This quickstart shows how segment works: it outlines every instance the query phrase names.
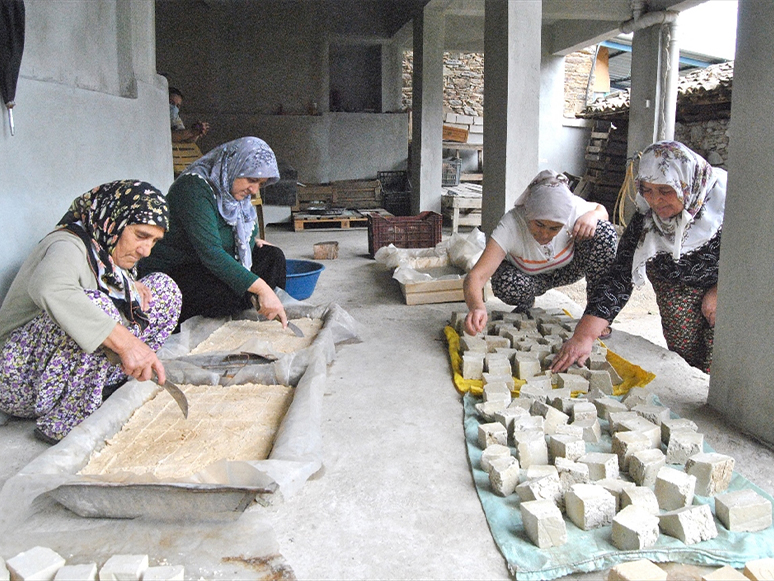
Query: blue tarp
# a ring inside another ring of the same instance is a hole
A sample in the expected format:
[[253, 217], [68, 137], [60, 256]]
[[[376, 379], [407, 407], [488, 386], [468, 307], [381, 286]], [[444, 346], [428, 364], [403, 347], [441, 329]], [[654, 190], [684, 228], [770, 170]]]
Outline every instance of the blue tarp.
[[[493, 537], [506, 560], [510, 571], [519, 580], [548, 580], [575, 573], [608, 569], [622, 562], [646, 558], [656, 562], [676, 562], [712, 566], [730, 566], [741, 570], [747, 561], [774, 556], [774, 526], [756, 533], [731, 533], [715, 518], [718, 534], [716, 538], [688, 546], [676, 538], [661, 534], [655, 546], [640, 551], [620, 551], [611, 543], [611, 525], [588, 531], [577, 528], [567, 517], [567, 544], [540, 550], [527, 537], [521, 519], [518, 494], [501, 497], [492, 492], [487, 473], [480, 468], [481, 449], [478, 445], [478, 425], [484, 422], [478, 416], [474, 405], [482, 399], [468, 393], [464, 395], [464, 427], [467, 447], [475, 485]], [[774, 504], [771, 496], [735, 472], [727, 491], [751, 488]], [[605, 434], [601, 443], [595, 446], [587, 445], [587, 451], [610, 451], [611, 437]], [[694, 503], [709, 504], [714, 515], [714, 497], [695, 496]], [[705, 452], [712, 452], [711, 448], [705, 443]], [[607, 423], [600, 419], [604, 431]]]

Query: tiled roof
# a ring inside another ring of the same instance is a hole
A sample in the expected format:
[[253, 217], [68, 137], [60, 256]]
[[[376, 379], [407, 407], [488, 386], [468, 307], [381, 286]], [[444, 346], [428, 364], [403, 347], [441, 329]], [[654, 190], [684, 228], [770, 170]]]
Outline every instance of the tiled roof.
[[[730, 103], [733, 78], [733, 60], [693, 71], [679, 78], [678, 85], [677, 107], [711, 103]], [[589, 118], [607, 117], [628, 114], [629, 107], [630, 91], [626, 90], [610, 94], [591, 103], [578, 117]]]

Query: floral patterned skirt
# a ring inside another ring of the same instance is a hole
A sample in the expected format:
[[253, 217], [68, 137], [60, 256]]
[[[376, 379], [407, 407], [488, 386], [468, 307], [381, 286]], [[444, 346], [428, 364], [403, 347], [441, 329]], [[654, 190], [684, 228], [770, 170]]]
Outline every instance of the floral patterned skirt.
[[714, 337], [714, 328], [710, 326], [702, 313], [702, 302], [707, 289], [689, 286], [678, 282], [668, 282], [658, 279], [649, 268], [648, 275], [655, 292], [661, 318], [662, 328], [668, 349], [676, 353], [692, 366], [709, 374], [712, 356]]
[[[123, 381], [127, 378], [119, 366], [110, 363], [101, 348], [87, 354], [44, 312], [26, 324], [14, 330], [0, 350], [0, 410], [11, 415], [24, 418], [37, 418], [37, 428], [51, 439], [60, 440], [101, 405], [103, 387]], [[149, 289], [152, 296], [148, 314], [150, 323], [143, 332], [136, 324], [125, 324], [130, 331], [155, 351], [160, 348], [176, 326], [181, 307], [181, 294], [173, 280], [164, 273], [152, 273], [141, 280]], [[108, 296], [96, 290], [84, 290], [90, 299], [115, 320], [121, 322], [119, 311]]]

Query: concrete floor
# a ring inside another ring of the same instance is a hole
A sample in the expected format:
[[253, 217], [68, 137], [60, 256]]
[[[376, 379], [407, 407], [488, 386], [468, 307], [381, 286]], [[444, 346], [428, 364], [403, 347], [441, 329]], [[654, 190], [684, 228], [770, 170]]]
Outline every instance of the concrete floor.
[[[510, 579], [506, 565], [491, 536], [473, 485], [463, 437], [461, 397], [453, 387], [442, 330], [452, 311], [464, 308], [462, 303], [405, 306], [399, 286], [388, 271], [368, 257], [366, 229], [293, 231], [281, 226], [269, 226], [266, 238], [282, 247], [289, 258], [312, 259], [314, 242], [339, 241], [339, 259], [327, 261], [310, 302], [317, 304], [337, 302], [364, 326], [362, 342], [341, 346], [328, 374], [323, 412], [324, 468], [294, 496], [266, 507], [256, 505], [248, 509], [249, 517], [266, 519], [275, 533], [279, 552], [298, 579]], [[709, 376], [687, 366], [680, 358], [636, 333], [658, 339], [658, 315], [634, 301], [632, 309], [623, 314], [608, 342], [609, 348], [657, 375], [651, 385], [664, 403], [681, 416], [695, 420], [715, 450], [735, 457], [737, 471], [770, 493], [774, 492], [774, 453], [753, 440], [726, 427], [716, 413], [705, 406]], [[31, 437], [31, 422], [14, 422], [0, 429], [0, 447], [3, 451], [0, 485], [46, 448]], [[577, 317], [582, 309], [566, 295], [555, 290], [540, 298], [537, 306], [566, 308]], [[676, 566], [673, 578], [699, 579], [701, 570]], [[574, 579], [601, 579], [603, 573], [570, 576]], [[71, 519], [73, 531], [78, 529], [77, 519]], [[491, 308], [505, 307], [495, 299]]]

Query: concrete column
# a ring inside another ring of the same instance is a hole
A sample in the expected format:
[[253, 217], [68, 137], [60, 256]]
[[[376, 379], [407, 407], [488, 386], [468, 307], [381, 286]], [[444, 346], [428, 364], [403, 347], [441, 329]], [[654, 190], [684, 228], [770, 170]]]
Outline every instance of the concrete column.
[[770, 57], [774, 39], [774, 3], [751, 0], [740, 0], [738, 7], [737, 40], [728, 163], [729, 178], [722, 241], [715, 340], [708, 401], [709, 405], [724, 415], [729, 422], [769, 443], [774, 443], [774, 400], [772, 386], [774, 371], [771, 343], [771, 323], [774, 310], [774, 272], [771, 267], [774, 244], [771, 221], [774, 211], [774, 197], [769, 194], [774, 156], [774, 102], [765, 87], [774, 87], [774, 63]]
[[442, 152], [443, 98], [443, 57], [444, 25], [442, 12], [424, 8], [415, 15], [413, 26], [413, 55], [414, 62], [412, 104], [412, 144], [411, 157], [412, 213], [428, 210], [440, 212], [441, 203]]
[[382, 112], [387, 112], [400, 111], [402, 103], [402, 99], [403, 73], [402, 69], [403, 59], [403, 49], [397, 41], [393, 40], [382, 45]]
[[506, 210], [510, 208], [517, 197], [537, 172], [539, 149], [541, 38], [542, 6], [540, 2], [512, 0], [486, 0], [484, 45], [485, 57], [484, 73], [486, 88], [484, 115], [484, 151], [485, 167], [483, 189], [482, 228], [489, 235]]
[[[662, 25], [658, 24], [634, 31], [632, 49], [630, 110], [628, 136], [628, 156], [631, 157], [655, 141], [673, 139], [674, 133], [677, 93], [677, 81], [679, 70], [679, 53], [676, 23]], [[634, 205], [627, 199], [624, 210], [627, 221], [634, 212]]]
[[564, 57], [544, 53], [541, 60], [540, 77], [539, 128], [539, 170], [551, 169], [560, 173], [568, 169], [565, 165], [568, 161], [565, 154], [566, 148], [563, 137], [565, 74], [565, 66]]

